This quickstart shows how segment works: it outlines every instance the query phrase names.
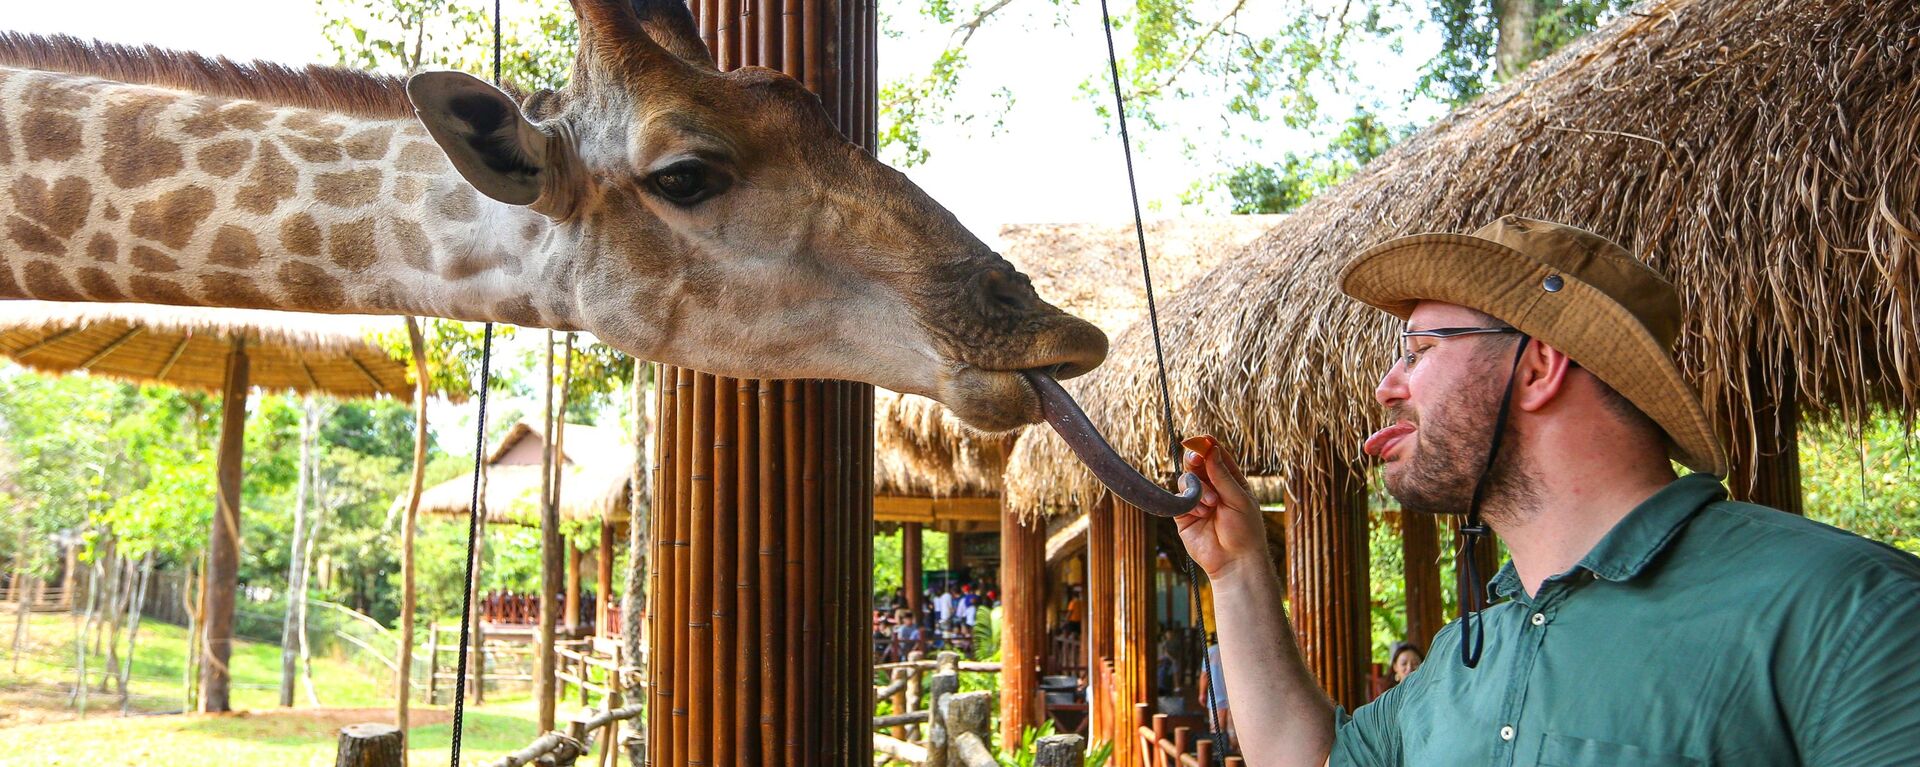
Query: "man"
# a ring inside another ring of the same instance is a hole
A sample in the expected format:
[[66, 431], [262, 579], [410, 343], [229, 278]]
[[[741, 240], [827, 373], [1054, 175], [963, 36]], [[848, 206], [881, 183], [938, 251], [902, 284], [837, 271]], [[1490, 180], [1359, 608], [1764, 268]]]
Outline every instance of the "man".
[[[1508, 216], [1469, 235], [1433, 234], [1396, 239], [1365, 251], [1341, 276], [1345, 294], [1405, 320], [1404, 346], [1374, 392], [1389, 421], [1364, 447], [1383, 461], [1386, 486], [1407, 512], [1482, 518], [1507, 544], [1512, 559], [1491, 581], [1492, 607], [1442, 629], [1420, 671], [1350, 716], [1332, 705], [1301, 662], [1258, 514], [1231, 457], [1218, 447], [1186, 460], [1206, 484], [1199, 508], [1179, 520], [1183, 542], [1213, 581], [1226, 673], [1249, 766], [1305, 765], [1891, 765], [1920, 763], [1920, 559], [1778, 510], [1724, 500], [1726, 460], [1701, 404], [1671, 359], [1682, 310], [1674, 288], [1615, 243], [1575, 228]], [[1699, 472], [1676, 479], [1669, 458]]]

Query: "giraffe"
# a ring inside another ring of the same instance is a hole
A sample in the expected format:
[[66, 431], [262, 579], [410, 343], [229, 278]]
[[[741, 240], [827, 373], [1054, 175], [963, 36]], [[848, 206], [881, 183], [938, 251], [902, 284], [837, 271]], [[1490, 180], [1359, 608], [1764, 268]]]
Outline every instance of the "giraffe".
[[836, 130], [815, 96], [784, 74], [758, 67], [719, 73], [679, 0], [574, 0], [581, 40], [568, 86], [517, 99], [467, 74], [433, 71], [402, 80], [337, 69], [246, 65], [184, 53], [0, 33], [0, 298], [227, 306], [332, 313], [408, 314], [586, 331], [636, 357], [743, 378], [842, 378], [930, 396], [984, 431], [1040, 421], [1039, 395], [1018, 371], [1053, 368], [1064, 378], [1097, 367], [1107, 351], [1103, 333], [1040, 299], [1028, 280], [903, 175], [867, 155]]

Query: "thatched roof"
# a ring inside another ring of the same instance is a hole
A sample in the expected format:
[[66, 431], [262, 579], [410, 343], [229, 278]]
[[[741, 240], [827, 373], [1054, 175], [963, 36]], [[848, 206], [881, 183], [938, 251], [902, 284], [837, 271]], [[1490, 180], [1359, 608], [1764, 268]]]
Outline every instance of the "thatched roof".
[[[999, 231], [1005, 257], [1031, 278], [1039, 295], [1068, 312], [1089, 320], [1112, 337], [1146, 312], [1145, 296], [1140, 286], [1138, 251], [1132, 225], [1080, 224], [1010, 224]], [[984, 435], [967, 428], [946, 407], [922, 397], [877, 389], [875, 409], [876, 496], [975, 497], [996, 495], [1015, 434]], [[1146, 227], [1156, 292], [1164, 297], [1286, 217], [1282, 216], [1227, 216], [1202, 218], [1171, 218], [1149, 222]]]
[[0, 301], [0, 352], [28, 367], [50, 373], [81, 371], [133, 381], [220, 392], [233, 339], [239, 337], [247, 340], [250, 384], [256, 388], [349, 397], [388, 396], [410, 400], [412, 391], [407, 365], [367, 339], [375, 333], [400, 329], [401, 318], [346, 315], [319, 315], [260, 310], [36, 301]]
[[[1701, 389], [1715, 418], [1750, 419], [1749, 362], [1771, 389], [1787, 374], [1797, 381], [1804, 412], [1856, 419], [1874, 401], [1912, 410], [1920, 387], [1920, 80], [1920, 5], [1908, 0], [1666, 0], [1643, 5], [1405, 142], [1162, 304], [1174, 402], [1182, 431], [1215, 433], [1240, 452], [1248, 472], [1286, 475], [1318, 444], [1352, 457], [1381, 416], [1370, 394], [1393, 352], [1395, 321], [1338, 294], [1335, 275], [1363, 246], [1420, 231], [1467, 231], [1509, 212], [1588, 227], [1625, 245], [1675, 281], [1689, 314], [1678, 349], [1682, 368]], [[1138, 325], [1117, 339], [1107, 365], [1068, 384], [1122, 454], [1148, 461], [1167, 455], [1147, 329]], [[1009, 505], [1029, 513], [1082, 504], [1099, 488], [1053, 435], [1033, 431], [1017, 446], [1008, 480]]]
[[[566, 471], [561, 483], [560, 515], [564, 519], [600, 518], [618, 522], [629, 518], [629, 486], [635, 453], [632, 442], [618, 429], [568, 423], [562, 436], [561, 455]], [[538, 524], [541, 481], [540, 460], [545, 441], [538, 424], [521, 420], [505, 434], [490, 453], [487, 465], [487, 507], [489, 520], [528, 525]], [[465, 517], [469, 511], [472, 489], [471, 474], [466, 474], [423, 491], [420, 513]]]

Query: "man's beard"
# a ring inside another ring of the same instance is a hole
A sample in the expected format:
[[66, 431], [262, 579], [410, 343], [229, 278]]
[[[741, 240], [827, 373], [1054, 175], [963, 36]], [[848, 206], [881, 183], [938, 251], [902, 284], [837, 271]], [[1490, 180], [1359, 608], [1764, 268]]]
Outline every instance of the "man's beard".
[[[1502, 391], [1497, 385], [1461, 388], [1416, 420], [1416, 451], [1397, 472], [1386, 473], [1387, 490], [1410, 513], [1465, 515], [1472, 505], [1474, 490], [1487, 459], [1493, 421], [1497, 418]], [[1487, 473], [1487, 487], [1481, 511], [1489, 519], [1510, 519], [1532, 507], [1537, 494], [1534, 476], [1527, 470], [1519, 450], [1515, 424], [1509, 419], [1497, 455]], [[1397, 408], [1388, 414], [1391, 421], [1405, 420], [1404, 411]]]

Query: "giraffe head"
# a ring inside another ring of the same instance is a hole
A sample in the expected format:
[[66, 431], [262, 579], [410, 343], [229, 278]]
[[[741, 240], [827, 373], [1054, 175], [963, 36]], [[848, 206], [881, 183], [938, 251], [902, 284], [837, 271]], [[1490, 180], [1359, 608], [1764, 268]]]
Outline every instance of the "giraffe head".
[[494, 87], [462, 73], [440, 72], [416, 75], [407, 87], [423, 122], [465, 180], [494, 200], [530, 208], [553, 221], [551, 233], [537, 244], [552, 279], [572, 285], [570, 315], [605, 341], [640, 356], [673, 359], [717, 374], [747, 377], [826, 377], [859, 380], [940, 400], [975, 427], [996, 431], [1039, 420], [1039, 401], [1018, 370], [1057, 367], [1064, 377], [1097, 367], [1107, 351], [1102, 332], [1040, 299], [1023, 276], [908, 179], [855, 146], [834, 126], [818, 98], [785, 74], [763, 68], [717, 71], [680, 0], [575, 0], [581, 43], [568, 87], [517, 103]]

